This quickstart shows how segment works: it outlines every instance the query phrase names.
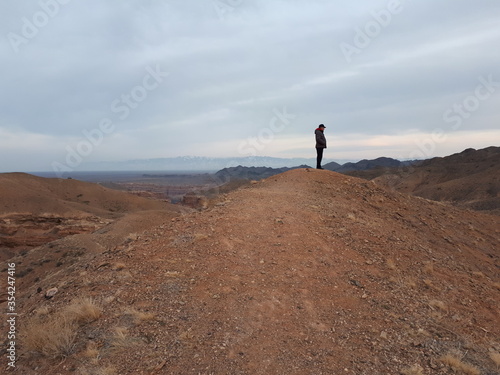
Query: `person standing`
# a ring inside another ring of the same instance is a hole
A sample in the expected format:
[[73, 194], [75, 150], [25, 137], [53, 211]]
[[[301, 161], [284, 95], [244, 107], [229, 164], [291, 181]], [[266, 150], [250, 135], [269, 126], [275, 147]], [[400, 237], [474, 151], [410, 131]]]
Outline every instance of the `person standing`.
[[315, 131], [316, 145], [316, 147], [315, 145], [317, 152], [317, 169], [322, 169], [321, 164], [323, 156], [324, 149], [328, 148], [327, 147], [327, 143], [326, 139], [324, 135], [324, 130], [326, 127], [322, 124], [321, 123]]

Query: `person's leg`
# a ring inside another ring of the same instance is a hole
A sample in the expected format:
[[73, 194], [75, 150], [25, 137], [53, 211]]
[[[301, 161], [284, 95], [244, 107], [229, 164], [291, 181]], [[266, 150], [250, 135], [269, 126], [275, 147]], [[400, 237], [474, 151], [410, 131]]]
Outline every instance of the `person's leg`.
[[316, 148], [317, 150], [317, 169], [322, 169], [321, 165], [323, 154], [324, 149], [322, 148]]

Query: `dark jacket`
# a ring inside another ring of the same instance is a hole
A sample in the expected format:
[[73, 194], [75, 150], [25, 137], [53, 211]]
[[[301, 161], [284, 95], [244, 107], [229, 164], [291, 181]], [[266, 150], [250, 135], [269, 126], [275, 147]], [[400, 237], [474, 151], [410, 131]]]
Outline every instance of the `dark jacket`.
[[327, 142], [322, 129], [318, 128], [315, 130], [316, 144], [316, 148], [327, 148]]

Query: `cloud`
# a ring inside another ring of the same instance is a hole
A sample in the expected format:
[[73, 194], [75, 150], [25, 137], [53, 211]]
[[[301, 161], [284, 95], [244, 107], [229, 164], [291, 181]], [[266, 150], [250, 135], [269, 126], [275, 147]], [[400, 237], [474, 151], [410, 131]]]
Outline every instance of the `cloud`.
[[[437, 129], [452, 132], [453, 122], [445, 121], [444, 114], [473, 96], [481, 77], [500, 81], [499, 58], [500, 29], [497, 24], [500, 2], [486, 1], [479, 5], [463, 0], [447, 0], [436, 3], [399, 0], [366, 2], [359, 0], [349, 2], [318, 0], [195, 1], [191, 0], [101, 2], [97, 1], [41, 0], [37, 2], [3, 2], [0, 6], [0, 47], [1, 59], [0, 132], [14, 134], [15, 149], [9, 148], [9, 162], [3, 162], [2, 170], [50, 169], [54, 158], [64, 158], [67, 149], [84, 140], [83, 132], [98, 129], [102, 119], [110, 119], [115, 127], [85, 159], [91, 161], [186, 155], [226, 156], [240, 153], [239, 146], [250, 138], [257, 138], [267, 129], [276, 109], [285, 108], [297, 118], [257, 152], [273, 156], [306, 154], [311, 141], [309, 135], [319, 123], [324, 123], [337, 139], [349, 139], [355, 133], [357, 139], [349, 153], [364, 158], [369, 156], [393, 156], [399, 152], [396, 144], [380, 142], [405, 135], [405, 144]], [[460, 130], [485, 134], [497, 128], [499, 91], [497, 87], [490, 96], [460, 118]], [[348, 62], [340, 47], [344, 42], [355, 46], [357, 34], [370, 28], [376, 31], [365, 46]], [[152, 90], [142, 90], [148, 70], [157, 68], [169, 74]], [[451, 135], [449, 142], [438, 149], [458, 151], [464, 143]], [[14, 34], [26, 40], [15, 48]], [[394, 3], [399, 3], [398, 12], [388, 13]], [[20, 141], [24, 137], [30, 140], [30, 144]], [[53, 148], [45, 148], [48, 139]]]

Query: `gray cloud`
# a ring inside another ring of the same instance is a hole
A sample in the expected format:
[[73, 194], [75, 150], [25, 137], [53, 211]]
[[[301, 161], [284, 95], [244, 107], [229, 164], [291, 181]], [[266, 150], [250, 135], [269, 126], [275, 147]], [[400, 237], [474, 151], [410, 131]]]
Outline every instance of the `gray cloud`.
[[[109, 119], [114, 129], [83, 158], [88, 161], [175, 156], [179, 155], [240, 156], [238, 146], [250, 137], [257, 137], [273, 120], [275, 110], [286, 110], [296, 116], [259, 153], [271, 156], [309, 156], [312, 130], [320, 122], [328, 125], [332, 158], [385, 156], [406, 157], [410, 148], [437, 129], [452, 133], [472, 131], [480, 135], [470, 147], [481, 147], [497, 143], [499, 87], [495, 86], [487, 98], [465, 103], [471, 110], [461, 114], [461, 122], [443, 119], [445, 112], [474, 95], [481, 78], [499, 82], [500, 2], [484, 0], [474, 3], [467, 1], [353, 1], [346, 4], [340, 1], [221, 0], [197, 1], [113, 1], [41, 0], [37, 2], [4, 1], [0, 6], [0, 62], [2, 91], [0, 95], [0, 171], [19, 170], [49, 170], [53, 161], [64, 161], [68, 147], [76, 148], [86, 132], [98, 129], [102, 119]], [[430, 156], [459, 151], [463, 145], [448, 140], [437, 145]], [[386, 146], [371, 147], [372, 139], [379, 136], [394, 137]], [[158, 82], [145, 77], [155, 70], [166, 74]], [[359, 139], [359, 144], [350, 144], [350, 155], [341, 152], [352, 139]], [[357, 51], [347, 57], [341, 46], [349, 45]]]

